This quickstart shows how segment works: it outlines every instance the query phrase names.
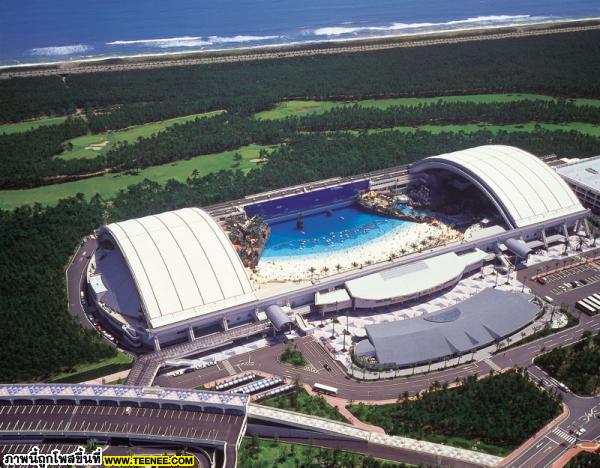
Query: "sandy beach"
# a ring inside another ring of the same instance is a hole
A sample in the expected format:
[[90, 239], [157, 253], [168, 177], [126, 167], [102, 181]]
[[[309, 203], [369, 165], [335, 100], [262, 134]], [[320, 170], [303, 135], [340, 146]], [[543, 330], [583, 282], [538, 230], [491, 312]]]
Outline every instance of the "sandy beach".
[[175, 51], [134, 54], [110, 54], [37, 62], [6, 64], [0, 65], [0, 79], [21, 76], [40, 76], [64, 73], [79, 73], [144, 68], [160, 68], [165, 66], [202, 64], [291, 57], [337, 53], [360, 52], [398, 47], [410, 47], [443, 43], [451, 43], [513, 37], [559, 33], [600, 28], [599, 17], [588, 18], [548, 20], [520, 23], [508, 23], [492, 25], [407, 32], [359, 37], [316, 39], [312, 40], [229, 48], [216, 47], [208, 49], [180, 50]]
[[335, 249], [324, 253], [265, 258], [260, 260], [255, 273], [251, 272], [251, 280], [256, 287], [263, 287], [284, 281], [302, 282], [324, 277], [346, 271], [360, 268], [367, 265], [389, 260], [392, 255], [396, 257], [412, 253], [421, 249], [442, 245], [462, 238], [462, 233], [442, 223], [433, 224], [421, 223], [415, 223], [408, 227], [400, 227], [362, 244], [347, 248]]

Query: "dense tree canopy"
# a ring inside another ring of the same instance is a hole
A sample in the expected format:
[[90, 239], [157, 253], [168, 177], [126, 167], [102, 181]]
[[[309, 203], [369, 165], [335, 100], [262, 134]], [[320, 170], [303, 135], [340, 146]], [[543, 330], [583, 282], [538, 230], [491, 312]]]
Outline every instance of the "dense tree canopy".
[[[600, 30], [574, 33], [410, 48], [399, 48], [373, 52], [291, 58], [287, 59], [101, 73], [5, 80], [0, 83], [0, 122], [16, 121], [43, 115], [71, 113], [75, 108], [106, 110], [118, 105], [122, 108], [118, 118], [120, 126], [140, 123], [141, 112], [145, 121], [155, 121], [174, 115], [192, 114], [202, 110], [222, 108], [248, 115], [267, 108], [283, 99], [308, 97], [319, 99], [335, 97], [343, 99], [373, 96], [432, 95], [484, 92], [527, 91], [577, 97], [600, 97]], [[100, 118], [94, 122], [95, 128], [112, 128], [110, 123], [103, 124]]]
[[594, 395], [600, 391], [600, 331], [593, 335], [590, 333], [585, 334], [582, 340], [568, 347], [554, 349], [548, 353], [538, 357], [535, 362], [551, 375], [569, 387], [573, 392], [586, 395]]
[[[171, 181], [164, 186], [147, 181], [130, 187], [111, 200], [70, 198], [52, 208], [24, 207], [10, 212], [0, 211], [0, 354], [0, 375], [7, 381], [38, 379], [76, 364], [112, 354], [93, 334], [82, 329], [67, 312], [64, 272], [69, 257], [82, 236], [103, 223], [189, 206], [202, 206], [284, 186], [336, 176], [350, 175], [407, 163], [427, 156], [489, 143], [516, 145], [539, 155], [553, 153], [563, 156], [587, 156], [600, 154], [600, 139], [574, 132], [544, 130], [507, 132], [442, 133], [387, 131], [369, 133], [367, 129], [431, 123], [562, 121], [598, 122], [598, 110], [565, 102], [502, 104], [436, 104], [382, 110], [347, 108], [313, 116], [272, 121], [257, 120], [252, 115], [282, 100], [295, 98], [340, 99], [417, 95], [470, 94], [489, 92], [535, 92], [574, 97], [600, 97], [600, 31], [416, 48], [402, 48], [375, 52], [149, 70], [0, 80], [0, 122], [10, 122], [43, 115], [72, 114], [79, 109], [87, 118], [70, 118], [66, 122], [12, 135], [0, 135], [0, 188], [22, 188], [55, 183], [108, 170], [134, 170], [253, 143], [282, 145], [278, 151], [260, 156], [268, 161], [252, 171], [222, 171], [203, 176], [193, 175], [184, 183]], [[89, 159], [65, 160], [56, 157], [74, 136], [216, 109], [228, 110], [225, 114], [173, 126], [156, 135], [133, 142], [119, 143], [104, 155]], [[354, 133], [339, 131], [349, 129], [360, 130]]]
[[[226, 113], [211, 117], [200, 117], [183, 124], [177, 124], [149, 137], [117, 143], [107, 154], [90, 159], [64, 159], [55, 157], [69, 144], [66, 140], [86, 133], [86, 124], [82, 118], [69, 118], [64, 124], [37, 128], [26, 132], [0, 136], [0, 161], [0, 188], [25, 188], [57, 182], [61, 182], [106, 170], [117, 171], [142, 168], [238, 148], [252, 143], [268, 145], [296, 139], [304, 132], [377, 129], [399, 126], [414, 126], [428, 124], [454, 124], [483, 123], [496, 124], [539, 122], [600, 122], [600, 107], [573, 104], [565, 101], [532, 101], [527, 100], [509, 103], [455, 103], [441, 102], [425, 105], [391, 107], [385, 110], [355, 106], [335, 109], [320, 115], [310, 115], [279, 120], [261, 120], [236, 114]], [[574, 155], [585, 156], [598, 153], [590, 153], [593, 138], [587, 136], [586, 150], [581, 145]], [[573, 135], [581, 143], [586, 137]], [[549, 152], [560, 152], [559, 148]], [[439, 150], [432, 148], [432, 154]]]
[[101, 342], [94, 333], [81, 327], [68, 312], [64, 270], [70, 256], [83, 235], [102, 223], [102, 203], [98, 198], [88, 202], [78, 197], [66, 200], [51, 208], [36, 206], [19, 208], [11, 212], [0, 212], [0, 293], [0, 375], [4, 381], [18, 381], [46, 376], [82, 362], [115, 355], [115, 351]]
[[454, 389], [448, 389], [446, 384], [437, 384], [414, 400], [405, 399], [396, 404], [371, 406], [361, 404], [349, 407], [351, 411], [362, 420], [381, 427], [389, 434], [424, 437], [430, 434], [441, 434], [481, 440], [488, 443], [512, 449], [520, 444], [560, 413], [561, 407], [559, 399], [533, 384], [524, 371], [506, 373], [479, 380], [474, 375], [462, 381], [462, 385]]

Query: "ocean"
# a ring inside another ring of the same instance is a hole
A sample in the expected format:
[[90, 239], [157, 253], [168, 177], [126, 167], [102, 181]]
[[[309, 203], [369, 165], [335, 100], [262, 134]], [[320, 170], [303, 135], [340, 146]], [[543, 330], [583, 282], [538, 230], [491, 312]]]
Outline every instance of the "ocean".
[[65, 61], [90, 58], [222, 49], [406, 34], [418, 32], [585, 18], [600, 17], [600, 2], [595, 0], [293, 0], [55, 0], [1, 0], [0, 5], [0, 66]]

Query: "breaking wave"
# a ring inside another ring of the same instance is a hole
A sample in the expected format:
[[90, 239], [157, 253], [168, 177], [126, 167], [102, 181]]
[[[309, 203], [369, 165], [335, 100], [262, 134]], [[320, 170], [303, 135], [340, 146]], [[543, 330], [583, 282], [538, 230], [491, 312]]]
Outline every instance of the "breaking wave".
[[194, 47], [207, 46], [217, 44], [233, 43], [256, 42], [277, 39], [281, 36], [262, 36], [238, 35], [230, 37], [210, 36], [206, 37], [196, 36], [187, 36], [170, 38], [154, 39], [130, 40], [119, 40], [106, 43], [111, 46], [120, 46], [139, 45], [152, 47], [167, 48]]
[[68, 55], [86, 52], [93, 48], [89, 46], [84, 44], [75, 44], [77, 45], [60, 46], [56, 46], [30, 49], [28, 52], [32, 55], [41, 56], [57, 56]]
[[406, 30], [428, 28], [444, 29], [446, 27], [452, 28], [458, 26], [488, 26], [498, 24], [530, 22], [536, 20], [547, 19], [547, 17], [533, 17], [530, 15], [496, 15], [492, 16], [481, 16], [464, 19], [445, 22], [401, 23], [393, 23], [387, 26], [358, 26], [354, 27], [348, 26], [339, 26], [319, 28], [309, 33], [318, 36], [335, 36], [347, 34], [354, 34], [364, 32], [378, 32], [382, 33]]

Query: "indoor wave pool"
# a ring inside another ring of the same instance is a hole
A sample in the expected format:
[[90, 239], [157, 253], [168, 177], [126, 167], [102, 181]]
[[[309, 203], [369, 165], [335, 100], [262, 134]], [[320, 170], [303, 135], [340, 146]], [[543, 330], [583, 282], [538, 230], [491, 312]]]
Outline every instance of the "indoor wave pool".
[[282, 257], [312, 255], [343, 250], [367, 243], [389, 232], [408, 228], [414, 223], [407, 221], [385, 217], [372, 213], [367, 212], [351, 205], [301, 217], [305, 223], [301, 230], [297, 225], [297, 218], [271, 223], [271, 233], [261, 259], [267, 260], [278, 257]]

